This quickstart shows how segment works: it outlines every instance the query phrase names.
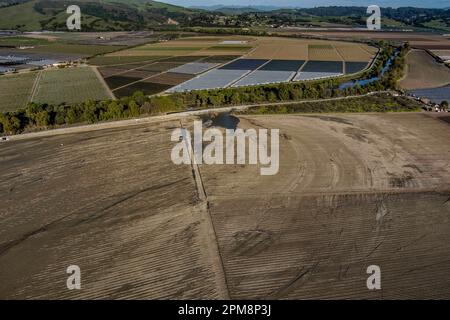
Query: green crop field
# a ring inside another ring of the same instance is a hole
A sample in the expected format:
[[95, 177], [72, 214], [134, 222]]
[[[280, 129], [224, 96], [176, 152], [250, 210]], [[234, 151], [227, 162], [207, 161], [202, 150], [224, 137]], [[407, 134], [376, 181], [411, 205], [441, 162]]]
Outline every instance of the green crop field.
[[14, 111], [21, 108], [25, 107], [26, 103], [27, 103], [30, 96], [33, 84], [37, 74], [35, 71], [31, 73], [26, 73], [0, 76], [0, 112], [10, 111]]
[[33, 98], [33, 102], [47, 103], [51, 104], [70, 103], [76, 103], [85, 101], [90, 99], [95, 100], [108, 99], [109, 97], [106, 89], [97, 77], [94, 71], [89, 67], [81, 67], [77, 68], [73, 68], [52, 70], [43, 71], [35, 97]]

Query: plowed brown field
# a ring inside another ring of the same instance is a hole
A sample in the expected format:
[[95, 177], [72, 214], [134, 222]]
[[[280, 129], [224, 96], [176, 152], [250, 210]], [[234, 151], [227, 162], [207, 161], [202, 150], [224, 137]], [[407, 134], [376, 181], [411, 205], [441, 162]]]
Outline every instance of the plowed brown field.
[[[239, 128], [280, 128], [280, 172], [274, 176], [260, 176], [258, 166], [242, 165], [212, 166], [175, 166], [170, 159], [172, 130], [181, 124], [177, 121], [155, 123], [4, 142], [0, 150], [0, 191], [2, 195], [0, 239], [0, 298], [96, 298], [177, 298], [181, 299], [236, 298], [256, 299], [275, 298], [297, 299], [324, 298], [388, 299], [407, 298], [450, 298], [450, 159], [450, 125], [444, 118], [419, 113], [399, 114], [345, 114], [240, 116]], [[65, 270], [70, 265], [80, 265], [82, 290], [67, 291]], [[382, 291], [368, 291], [366, 268], [371, 265], [379, 265], [382, 273]]]
[[437, 62], [430, 54], [423, 50], [411, 50], [406, 57], [407, 63], [407, 68], [406, 77], [400, 81], [400, 85], [405, 89], [411, 90], [414, 89], [421, 89], [439, 87], [450, 84], [450, 69], [443, 64]]

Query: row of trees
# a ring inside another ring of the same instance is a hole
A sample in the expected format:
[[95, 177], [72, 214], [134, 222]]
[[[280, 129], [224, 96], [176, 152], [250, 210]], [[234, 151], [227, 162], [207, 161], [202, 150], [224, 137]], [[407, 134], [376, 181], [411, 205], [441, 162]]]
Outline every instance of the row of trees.
[[136, 92], [133, 96], [124, 98], [118, 100], [98, 101], [87, 101], [83, 103], [71, 105], [55, 105], [32, 103], [28, 104], [26, 108], [22, 110], [0, 114], [0, 132], [8, 134], [16, 134], [25, 131], [44, 129], [51, 127], [66, 125], [71, 125], [77, 123], [95, 123], [101, 121], [119, 120], [129, 118], [134, 118], [144, 115], [153, 115], [182, 110], [183, 105], [181, 100], [171, 97], [147, 97], [141, 92]]
[[[137, 92], [130, 97], [112, 101], [87, 101], [83, 103], [71, 105], [55, 105], [31, 103], [23, 110], [0, 114], [0, 132], [8, 134], [15, 134], [25, 131], [79, 123], [92, 123], [138, 117], [142, 115], [155, 115], [185, 110], [193, 108], [198, 109], [229, 105], [254, 104], [266, 102], [293, 101], [308, 99], [321, 99], [365, 94], [369, 92], [395, 89], [397, 79], [401, 76], [404, 64], [404, 55], [408, 48], [404, 46], [400, 51], [389, 70], [380, 81], [374, 82], [362, 87], [358, 85], [342, 90], [338, 89], [343, 79], [333, 79], [311, 82], [296, 82], [246, 87], [196, 91], [162, 96], [147, 97], [141, 92]], [[372, 77], [380, 74], [383, 67], [388, 59], [393, 55], [394, 49], [384, 44], [382, 50], [374, 66], [370, 72], [366, 72], [364, 76]]]
[[240, 114], [277, 114], [300, 113], [304, 113], [353, 112], [394, 112], [419, 111], [422, 107], [420, 103], [402, 96], [396, 97], [386, 94], [381, 94], [370, 96], [346, 99], [315, 102], [305, 102], [296, 104], [272, 106], [268, 107], [264, 106], [251, 108], [237, 113]]

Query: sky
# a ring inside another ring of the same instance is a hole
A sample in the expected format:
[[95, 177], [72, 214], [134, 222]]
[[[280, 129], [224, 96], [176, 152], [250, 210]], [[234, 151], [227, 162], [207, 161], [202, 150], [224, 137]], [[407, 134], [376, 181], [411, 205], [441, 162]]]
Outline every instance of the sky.
[[299, 7], [306, 8], [320, 6], [367, 6], [373, 4], [379, 5], [381, 7], [394, 7], [409, 6], [418, 7], [439, 8], [450, 7], [450, 0], [431, 0], [427, 1], [421, 0], [344, 0], [267, 0], [160, 0], [160, 1], [187, 7], [196, 6], [202, 6], [223, 5], [227, 6], [234, 5], [242, 6], [251, 5], [264, 5], [282, 7]]

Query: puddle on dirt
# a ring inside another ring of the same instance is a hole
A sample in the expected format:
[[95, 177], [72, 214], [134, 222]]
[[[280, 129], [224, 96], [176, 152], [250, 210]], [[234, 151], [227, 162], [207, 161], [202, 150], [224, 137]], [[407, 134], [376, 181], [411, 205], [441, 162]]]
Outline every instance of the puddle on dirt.
[[203, 124], [208, 127], [219, 127], [227, 129], [231, 129], [236, 130], [238, 125], [240, 121], [239, 118], [236, 117], [232, 115], [228, 112], [223, 112], [225, 113], [213, 113], [206, 115], [202, 117]]

